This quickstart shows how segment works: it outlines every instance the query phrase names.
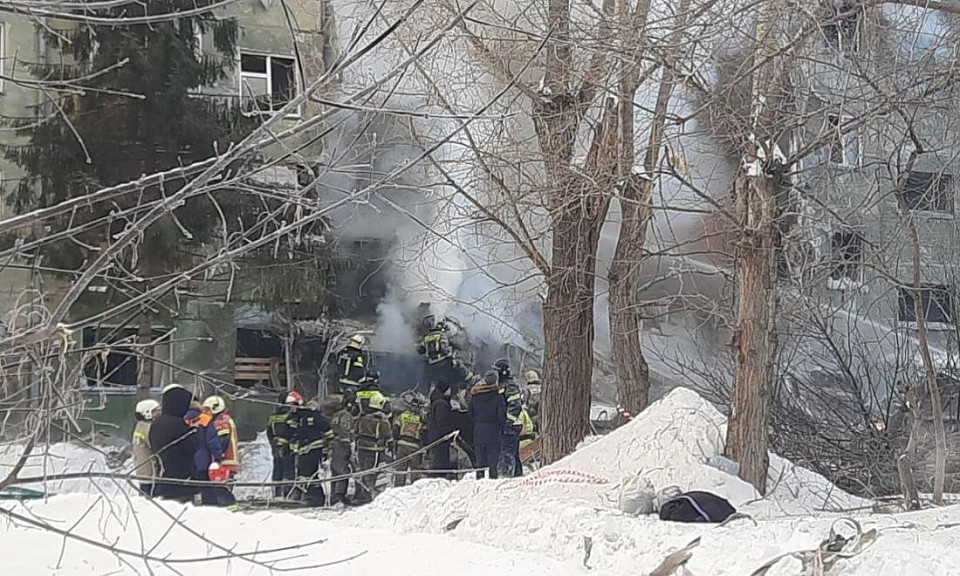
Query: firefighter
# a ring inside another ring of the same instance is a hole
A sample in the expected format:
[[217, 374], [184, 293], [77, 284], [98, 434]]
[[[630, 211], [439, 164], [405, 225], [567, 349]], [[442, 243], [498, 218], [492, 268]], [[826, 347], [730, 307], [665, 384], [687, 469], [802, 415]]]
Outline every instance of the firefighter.
[[220, 441], [223, 456], [220, 465], [224, 470], [228, 479], [234, 479], [239, 471], [239, 438], [236, 424], [231, 416], [223, 398], [219, 396], [212, 396], [203, 401], [203, 407], [209, 409], [214, 416], [213, 423]]
[[414, 394], [406, 394], [401, 397], [401, 411], [395, 415], [393, 425], [393, 432], [394, 454], [397, 460], [408, 458], [395, 469], [399, 473], [394, 476], [394, 486], [405, 486], [409, 477], [405, 472], [411, 472], [408, 480], [412, 483], [419, 479], [420, 475], [412, 473], [423, 469], [424, 455], [418, 452], [423, 448], [426, 432], [426, 427], [423, 412], [425, 400]]
[[292, 498], [302, 501], [310, 506], [321, 506], [325, 504], [325, 494], [318, 474], [324, 457], [324, 450], [333, 436], [329, 420], [320, 412], [318, 399], [313, 398], [305, 407], [297, 409], [291, 423], [295, 431], [291, 446], [296, 455], [296, 481]]
[[371, 372], [361, 381], [355, 394], [356, 406], [355, 414], [359, 415], [365, 413], [370, 399], [375, 395], [382, 394], [380, 387], [380, 376], [379, 372]]
[[[330, 426], [333, 432], [333, 437], [330, 442], [330, 473], [334, 476], [344, 476], [352, 472], [354, 426], [356, 425], [354, 417], [346, 403], [346, 398], [337, 395], [329, 397], [331, 404], [335, 405], [333, 415], [330, 420]], [[350, 480], [346, 478], [334, 481], [330, 489], [330, 504], [347, 503], [347, 490]]]
[[[293, 481], [295, 477], [295, 454], [291, 451], [290, 443], [292, 432], [289, 422], [296, 407], [303, 404], [303, 397], [297, 391], [281, 392], [278, 399], [278, 405], [268, 419], [267, 436], [270, 445], [273, 458], [272, 482]], [[292, 486], [274, 486], [274, 497], [283, 497], [289, 494]]]
[[[423, 338], [418, 348], [418, 352], [426, 358], [428, 366], [428, 373], [433, 381], [461, 389], [467, 389], [480, 380], [460, 359], [456, 357], [447, 337], [445, 322], [436, 322]], [[434, 316], [428, 316], [423, 322], [432, 322]]]
[[504, 396], [507, 408], [506, 421], [502, 431], [499, 473], [501, 477], [511, 477], [522, 476], [522, 466], [519, 455], [519, 445], [522, 426], [522, 393], [512, 375], [508, 359], [502, 358], [496, 361], [493, 367], [499, 374], [500, 391]]
[[[387, 406], [387, 399], [381, 394], [375, 394], [369, 398], [368, 411], [357, 420], [356, 445], [359, 470], [364, 471], [373, 470], [390, 459], [387, 450], [392, 441], [392, 427], [386, 412]], [[376, 471], [361, 477], [355, 498], [358, 503], [366, 503], [372, 501], [378, 476]]]
[[355, 334], [350, 339], [347, 344], [337, 355], [337, 365], [338, 381], [341, 393], [354, 392], [366, 378], [369, 365], [369, 357], [364, 348], [367, 339], [361, 334]]
[[524, 401], [530, 417], [536, 425], [539, 421], [539, 412], [542, 389], [542, 382], [539, 373], [534, 370], [529, 370], [524, 375], [524, 379], [526, 384], [525, 397]]

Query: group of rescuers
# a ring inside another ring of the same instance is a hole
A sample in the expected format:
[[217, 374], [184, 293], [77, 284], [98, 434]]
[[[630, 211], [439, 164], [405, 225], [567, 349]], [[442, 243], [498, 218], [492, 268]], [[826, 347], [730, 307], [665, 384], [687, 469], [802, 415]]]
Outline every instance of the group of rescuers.
[[[378, 373], [372, 370], [364, 335], [354, 335], [336, 357], [336, 393], [306, 402], [298, 391], [282, 392], [265, 430], [272, 450], [274, 496], [302, 501], [307, 506], [369, 503], [376, 494], [381, 465], [388, 463], [396, 487], [429, 475], [451, 478], [457, 468], [476, 468], [478, 477], [522, 476], [523, 470], [520, 451], [537, 438], [541, 382], [536, 370], [524, 373], [526, 388], [521, 390], [506, 359], [500, 359], [481, 377], [474, 375], [457, 357], [446, 338], [443, 323], [430, 324], [418, 349], [426, 358], [433, 384], [428, 398], [416, 392], [403, 392], [395, 403], [381, 392]], [[139, 402], [136, 411], [137, 425], [133, 437], [134, 476], [146, 479], [140, 486], [145, 495], [224, 506], [236, 504], [230, 486], [239, 469], [238, 432], [222, 397], [213, 395], [201, 403], [187, 389], [175, 384], [164, 388], [161, 405], [152, 399]], [[323, 460], [330, 456], [329, 502], [320, 477]], [[352, 497], [348, 497], [349, 479], [357, 475]], [[450, 452], [464, 456], [454, 463]]]

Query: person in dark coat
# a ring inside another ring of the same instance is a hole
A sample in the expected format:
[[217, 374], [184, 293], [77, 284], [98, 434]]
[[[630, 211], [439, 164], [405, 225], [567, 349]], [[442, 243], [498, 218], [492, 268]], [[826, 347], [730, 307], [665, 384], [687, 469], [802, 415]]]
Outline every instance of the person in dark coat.
[[195, 487], [172, 483], [166, 483], [161, 479], [188, 480], [195, 476], [195, 457], [199, 444], [196, 431], [189, 426], [184, 419], [192, 399], [192, 394], [179, 385], [169, 385], [163, 391], [161, 414], [154, 422], [149, 431], [150, 443], [160, 460], [161, 466], [160, 480], [155, 485], [154, 494], [159, 497], [184, 501], [191, 501], [195, 492]]
[[[474, 424], [473, 444], [476, 457], [476, 468], [488, 468], [488, 477], [495, 480], [498, 476], [498, 465], [500, 457], [500, 443], [501, 433], [506, 421], [506, 402], [504, 396], [499, 393], [499, 380], [497, 372], [491, 370], [486, 373], [482, 382], [472, 387], [471, 392], [472, 397], [468, 412]], [[478, 479], [482, 474], [478, 472]]]
[[[450, 398], [450, 387], [443, 383], [438, 383], [430, 395], [431, 403], [427, 418], [427, 445], [431, 444], [451, 433], [454, 429], [453, 414]], [[451, 441], [444, 441], [429, 449], [432, 470], [451, 470], [450, 451]]]
[[519, 455], [519, 445], [522, 426], [522, 393], [512, 375], [508, 359], [502, 358], [496, 361], [493, 367], [498, 373], [501, 391], [506, 403], [506, 421], [502, 430], [499, 469], [500, 475], [517, 477], [522, 476], [522, 465]]
[[296, 407], [302, 405], [303, 401], [302, 395], [295, 391], [279, 393], [278, 403], [268, 420], [267, 437], [270, 444], [273, 459], [272, 482], [290, 481], [291, 485], [279, 486], [274, 486], [274, 497], [286, 497], [292, 491], [292, 483], [295, 478], [295, 455], [291, 448], [292, 433], [289, 422]]

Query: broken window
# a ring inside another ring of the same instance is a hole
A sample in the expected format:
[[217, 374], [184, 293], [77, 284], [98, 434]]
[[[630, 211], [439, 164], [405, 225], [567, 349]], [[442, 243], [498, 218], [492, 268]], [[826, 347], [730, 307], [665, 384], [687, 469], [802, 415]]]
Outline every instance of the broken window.
[[838, 231], [833, 234], [831, 244], [831, 267], [830, 278], [836, 282], [861, 283], [863, 278], [864, 241], [861, 235], [849, 231]]
[[913, 171], [908, 175], [903, 191], [904, 201], [907, 207], [912, 210], [936, 212], [953, 214], [954, 210], [952, 175], [939, 173]]
[[240, 62], [240, 89], [244, 110], [248, 112], [275, 112], [291, 101], [296, 96], [297, 88], [295, 66], [295, 59], [287, 57], [241, 53]]
[[82, 335], [83, 348], [94, 350], [93, 356], [85, 362], [83, 372], [87, 385], [92, 387], [111, 386], [137, 386], [140, 376], [140, 357], [146, 353], [153, 361], [153, 378], [151, 382], [153, 387], [161, 387], [171, 382], [172, 378], [170, 330], [162, 328], [152, 328], [151, 346], [138, 345], [138, 327], [109, 327], [101, 326], [84, 328]]
[[836, 164], [844, 166], [858, 166], [860, 162], [860, 146], [859, 129], [848, 125], [852, 120], [851, 118], [833, 114], [828, 116], [828, 127], [830, 131], [830, 161]]
[[[952, 324], [954, 317], [954, 304], [952, 291], [947, 286], [939, 285], [923, 286], [919, 291], [921, 310], [926, 322], [940, 324]], [[917, 321], [915, 306], [915, 289], [900, 287], [899, 292], [899, 320], [903, 322], [909, 322], [913, 323]]]
[[842, 53], [848, 51], [859, 51], [860, 35], [860, 29], [862, 9], [854, 6], [848, 2], [844, 1], [835, 4], [833, 11], [829, 12], [825, 23], [822, 28], [828, 44]]

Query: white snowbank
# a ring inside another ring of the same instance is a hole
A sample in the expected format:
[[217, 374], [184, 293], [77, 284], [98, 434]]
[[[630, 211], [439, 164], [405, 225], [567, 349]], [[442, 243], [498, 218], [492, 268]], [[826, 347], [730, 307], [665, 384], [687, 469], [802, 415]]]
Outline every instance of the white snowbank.
[[[856, 508], [867, 503], [837, 489], [822, 477], [773, 456], [771, 467], [771, 494], [763, 500], [749, 484], [705, 464], [706, 457], [722, 453], [726, 419], [712, 406], [690, 390], [676, 389], [627, 425], [524, 479], [449, 482], [438, 480], [421, 481], [407, 488], [388, 490], [369, 506], [344, 514], [338, 522], [354, 526], [380, 527], [406, 532], [447, 533], [467, 541], [491, 543], [506, 550], [530, 551], [570, 561], [582, 561], [590, 549], [588, 567], [609, 568], [634, 573], [653, 570], [665, 556], [699, 536], [704, 539], [690, 569], [695, 574], [744, 574], [744, 566], [756, 566], [785, 551], [816, 547], [828, 532], [836, 516], [814, 514], [826, 507]], [[762, 521], [757, 527], [742, 519], [722, 528], [662, 522], [656, 517], [630, 517], [617, 510], [617, 492], [622, 479], [640, 473], [658, 488], [674, 484], [685, 490], [708, 490], [728, 498], [738, 509]], [[731, 560], [728, 547], [737, 547], [739, 557]]]
[[[56, 443], [46, 446], [35, 447], [18, 476], [22, 478], [44, 477], [69, 473], [88, 472], [111, 472], [106, 453], [90, 447], [72, 443]], [[57, 493], [90, 492], [94, 487], [89, 480], [62, 480], [28, 484], [23, 487]], [[5, 478], [21, 458], [23, 451], [23, 446], [19, 444], [10, 444], [0, 447], [0, 479]], [[98, 483], [104, 483], [101, 479]]]
[[[224, 548], [243, 553], [300, 545], [297, 549], [251, 555], [251, 559], [261, 562], [276, 562], [276, 569], [313, 566], [361, 555], [347, 562], [295, 572], [299, 574], [343, 576], [379, 575], [410, 571], [419, 574], [452, 574], [460, 576], [486, 576], [519, 573], [532, 576], [573, 576], [585, 573], [580, 567], [526, 554], [509, 553], [483, 546], [463, 543], [444, 536], [409, 536], [374, 530], [348, 529], [284, 512], [239, 513], [162, 502], [163, 507], [138, 496], [129, 499], [80, 494], [54, 497], [47, 501], [2, 507], [96, 541], [139, 554], [149, 551], [152, 556], [177, 561], [167, 567], [155, 561], [148, 564], [134, 556], [119, 556], [91, 545], [64, 538], [53, 533], [21, 525], [0, 515], [0, 555], [3, 559], [2, 573], [24, 576], [55, 574], [59, 576], [116, 574], [197, 575], [264, 575], [280, 573], [240, 559], [214, 559], [225, 554]], [[211, 546], [195, 535], [203, 534], [220, 546]], [[170, 529], [173, 517], [179, 517], [183, 525]]]

